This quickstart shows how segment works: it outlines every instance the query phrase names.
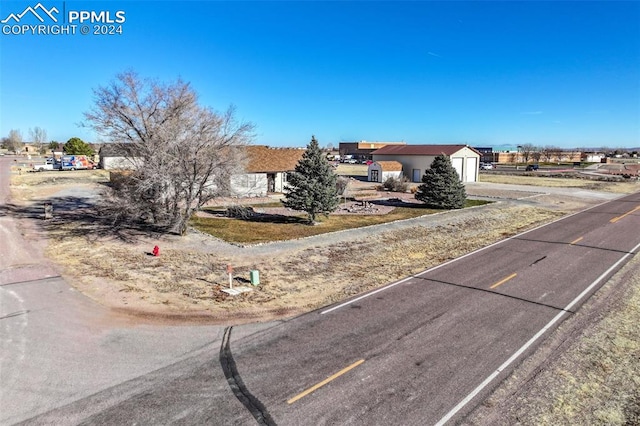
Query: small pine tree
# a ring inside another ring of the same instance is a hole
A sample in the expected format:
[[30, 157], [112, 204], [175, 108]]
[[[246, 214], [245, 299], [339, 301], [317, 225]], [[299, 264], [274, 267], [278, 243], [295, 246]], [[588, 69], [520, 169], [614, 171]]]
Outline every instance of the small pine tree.
[[306, 151], [296, 166], [295, 171], [289, 175], [288, 186], [285, 190], [285, 198], [282, 203], [287, 207], [295, 210], [304, 211], [308, 214], [309, 223], [313, 224], [318, 214], [328, 214], [336, 209], [339, 204], [336, 186], [336, 176], [330, 165], [323, 154], [316, 139], [313, 135]]
[[443, 209], [459, 209], [464, 207], [466, 196], [465, 188], [461, 181], [457, 172], [453, 167], [449, 158], [444, 155], [438, 155], [432, 163], [430, 169], [426, 170], [422, 178], [422, 184], [418, 187], [415, 198], [431, 207]]

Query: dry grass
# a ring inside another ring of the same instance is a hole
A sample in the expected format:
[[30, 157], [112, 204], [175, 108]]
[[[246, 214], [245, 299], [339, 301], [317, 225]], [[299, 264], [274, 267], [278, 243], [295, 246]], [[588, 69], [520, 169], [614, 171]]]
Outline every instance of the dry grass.
[[[132, 246], [107, 238], [71, 237], [73, 224], [59, 224], [51, 230], [52, 243], [47, 254], [86, 283], [85, 290], [99, 298], [107, 290], [95, 286], [106, 286], [126, 295], [118, 298], [130, 304], [137, 298], [152, 304], [165, 303], [168, 310], [180, 311], [198, 309], [221, 313], [231, 309], [268, 309], [295, 308], [299, 310], [312, 309], [370, 289], [468, 252], [558, 216], [560, 213], [527, 207], [510, 207], [496, 211], [480, 213], [454, 223], [435, 228], [417, 227], [399, 231], [377, 232], [365, 239], [294, 250], [253, 253], [241, 250], [239, 254], [217, 252], [211, 253], [185, 247], [186, 240], [175, 238], [161, 242], [162, 250], [160, 257], [149, 256], [145, 251], [149, 251], [155, 242], [145, 239]], [[229, 297], [220, 291], [228, 283], [224, 268], [229, 262], [235, 266], [237, 279], [248, 281], [250, 269], [260, 270], [262, 284], [254, 291], [239, 297]]]
[[38, 198], [50, 196], [63, 188], [68, 188], [81, 185], [93, 185], [97, 183], [104, 183], [109, 181], [109, 172], [104, 170], [53, 171], [33, 172], [24, 172], [18, 173], [17, 167], [12, 167], [12, 175], [11, 179], [12, 195], [14, 201], [23, 202], [28, 202]]
[[368, 166], [363, 164], [346, 164], [342, 163], [337, 166], [336, 172], [338, 175], [349, 176], [367, 176], [368, 172]]
[[555, 177], [544, 177], [544, 175], [537, 175], [532, 173], [527, 175], [508, 175], [489, 173], [479, 175], [479, 182], [507, 184], [526, 185], [552, 187], [560, 187], [581, 188], [585, 189], [618, 193], [630, 193], [640, 190], [640, 181], [616, 182], [610, 182], [586, 179], [581, 179], [573, 177], [565, 177], [561, 178]]

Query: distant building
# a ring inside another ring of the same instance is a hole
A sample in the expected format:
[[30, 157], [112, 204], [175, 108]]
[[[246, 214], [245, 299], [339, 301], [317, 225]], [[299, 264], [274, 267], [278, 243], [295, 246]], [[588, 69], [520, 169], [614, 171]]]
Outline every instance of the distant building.
[[493, 147], [473, 147], [473, 149], [474, 149], [480, 153], [481, 157], [480, 156], [480, 161], [484, 163], [491, 163], [498, 162], [498, 152], [494, 152], [494, 151]]
[[406, 145], [406, 142], [372, 142], [363, 140], [358, 142], [339, 142], [339, 153], [342, 158], [352, 158], [363, 161], [368, 160], [372, 160], [371, 154], [374, 151], [388, 145]]

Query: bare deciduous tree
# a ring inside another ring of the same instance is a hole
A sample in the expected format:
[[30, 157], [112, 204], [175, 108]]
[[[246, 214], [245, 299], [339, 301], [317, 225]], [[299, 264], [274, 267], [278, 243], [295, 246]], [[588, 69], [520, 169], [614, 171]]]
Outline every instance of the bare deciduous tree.
[[555, 153], [559, 148], [552, 146], [548, 145], [543, 148], [542, 149], [541, 153], [542, 155], [543, 161], [547, 162], [551, 162], [555, 154]]
[[39, 152], [42, 152], [47, 138], [47, 131], [38, 126], [37, 126], [32, 129], [29, 129], [29, 133], [31, 141]]
[[540, 162], [540, 160], [542, 156], [542, 148], [538, 147], [535, 147], [535, 149], [532, 153], [531, 155], [533, 160], [536, 162]]
[[562, 161], [564, 156], [564, 152], [562, 148], [558, 147], [554, 147], [553, 151], [552, 152], [552, 157], [556, 159], [557, 162], [561, 162]]
[[530, 158], [532, 158], [532, 155], [536, 150], [535, 144], [527, 143], [522, 145], [519, 148], [521, 157], [524, 163], [528, 163]]
[[11, 129], [9, 134], [5, 141], [5, 145], [7, 150], [17, 153], [21, 151], [23, 147], [23, 141], [22, 134], [19, 130]]
[[185, 234], [189, 220], [196, 211], [213, 198], [228, 193], [231, 173], [242, 172], [243, 146], [251, 141], [254, 124], [236, 122], [233, 106], [222, 114], [201, 106], [197, 103], [197, 95], [188, 83], [178, 80], [169, 84], [162, 84], [154, 80], [142, 79], [134, 72], [125, 72], [109, 85], [94, 90], [95, 105], [85, 116], [89, 126], [124, 153], [134, 169], [110, 195], [111, 209], [119, 220], [147, 220], [167, 230]]

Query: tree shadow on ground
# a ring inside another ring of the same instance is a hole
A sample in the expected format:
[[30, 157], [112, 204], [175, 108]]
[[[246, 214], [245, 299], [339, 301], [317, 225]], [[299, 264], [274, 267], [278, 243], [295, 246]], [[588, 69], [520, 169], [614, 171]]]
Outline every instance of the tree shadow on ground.
[[433, 209], [426, 204], [419, 202], [414, 202], [403, 200], [399, 198], [389, 198], [387, 199], [377, 199], [369, 201], [368, 202], [373, 205], [386, 206], [407, 208], [412, 209]]
[[257, 213], [253, 213], [255, 214], [245, 220], [252, 222], [266, 223], [283, 224], [308, 224], [308, 218], [306, 217], [283, 215], [277, 214]]
[[[97, 199], [93, 197], [83, 197], [66, 196], [62, 197], [55, 197], [31, 202], [26, 205], [18, 205], [10, 203], [0, 206], [0, 215], [11, 216], [18, 219], [25, 219], [36, 220], [36, 223], [41, 230], [49, 232], [52, 236], [99, 238], [105, 237], [118, 239], [125, 242], [133, 242], [139, 237], [158, 237], [166, 234], [166, 230], [150, 224], [141, 222], [133, 223], [117, 223], [111, 218], [101, 214]], [[45, 203], [50, 203], [52, 207], [52, 218], [45, 220]]]
[[284, 224], [308, 224], [308, 219], [309, 218], [295, 215], [286, 215], [271, 213], [267, 213], [251, 210], [246, 217], [238, 216], [239, 217], [228, 216], [227, 210], [223, 209], [206, 209], [207, 213], [221, 218], [225, 218], [245, 221], [250, 222]]
[[373, 183], [368, 180], [368, 176], [358, 175], [339, 175], [344, 177], [353, 179], [359, 181], [369, 183]]

